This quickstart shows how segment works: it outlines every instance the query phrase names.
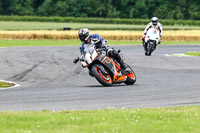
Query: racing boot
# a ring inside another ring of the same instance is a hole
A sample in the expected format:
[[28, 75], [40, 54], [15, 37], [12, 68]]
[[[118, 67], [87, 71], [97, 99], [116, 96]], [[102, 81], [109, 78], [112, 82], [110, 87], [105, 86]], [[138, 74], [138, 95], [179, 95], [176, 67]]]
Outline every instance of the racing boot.
[[127, 73], [131, 73], [131, 72], [128, 67], [127, 64], [122, 61], [120, 62], [118, 63], [120, 63], [122, 75], [126, 75]]
[[126, 71], [126, 69], [128, 69], [127, 65], [124, 63], [122, 57], [119, 53], [120, 53], [120, 50], [117, 51], [113, 49], [109, 50], [108, 49], [108, 54], [109, 56], [115, 58], [113, 59], [117, 60], [117, 63], [118, 61], [121, 67], [122, 74], [125, 75]]

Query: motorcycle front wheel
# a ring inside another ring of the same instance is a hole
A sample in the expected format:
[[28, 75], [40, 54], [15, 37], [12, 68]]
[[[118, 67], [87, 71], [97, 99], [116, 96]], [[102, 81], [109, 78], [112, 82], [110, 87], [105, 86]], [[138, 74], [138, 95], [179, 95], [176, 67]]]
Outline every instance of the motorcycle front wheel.
[[149, 42], [148, 41], [147, 48], [147, 49], [145, 53], [146, 56], [151, 56], [152, 53], [154, 49], [153, 50], [154, 46], [154, 45]]
[[106, 73], [102, 71], [101, 68], [102, 67], [104, 67], [100, 64], [96, 64], [92, 66], [91, 71], [93, 75], [99, 83], [103, 85], [104, 86], [111, 86], [112, 84], [112, 79], [110, 75], [109, 74], [109, 72], [107, 72], [108, 74], [104, 74]]
[[128, 85], [133, 85], [136, 81], [136, 76], [134, 72], [129, 65], [128, 67], [131, 71], [132, 72], [125, 75], [127, 75], [127, 79], [124, 83]]

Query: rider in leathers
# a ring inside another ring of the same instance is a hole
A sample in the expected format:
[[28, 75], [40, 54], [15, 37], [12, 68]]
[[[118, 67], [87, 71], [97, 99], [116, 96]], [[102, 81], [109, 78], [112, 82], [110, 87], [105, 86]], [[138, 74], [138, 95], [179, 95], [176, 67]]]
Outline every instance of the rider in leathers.
[[157, 17], [153, 17], [152, 20], [152, 22], [148, 23], [148, 24], [145, 29], [144, 32], [144, 36], [142, 37], [144, 49], [146, 50], [147, 46], [147, 44], [145, 42], [145, 38], [147, 33], [150, 28], [155, 28], [159, 30], [160, 32], [160, 39], [158, 44], [162, 43], [161, 42], [162, 31], [163, 29], [162, 28], [162, 24], [158, 22], [158, 18]]
[[81, 46], [80, 47], [80, 51], [82, 55], [83, 51], [83, 48], [84, 44], [95, 44], [96, 49], [101, 48], [105, 48], [106, 52], [106, 53], [108, 56], [113, 58], [119, 62], [121, 66], [122, 70], [122, 71], [126, 71], [127, 66], [124, 62], [121, 56], [118, 52], [119, 51], [117, 51], [112, 48], [108, 46], [107, 45], [107, 41], [101, 37], [97, 34], [90, 35], [89, 30], [88, 28], [83, 28], [79, 30], [78, 35], [79, 33], [79, 38], [82, 42]]

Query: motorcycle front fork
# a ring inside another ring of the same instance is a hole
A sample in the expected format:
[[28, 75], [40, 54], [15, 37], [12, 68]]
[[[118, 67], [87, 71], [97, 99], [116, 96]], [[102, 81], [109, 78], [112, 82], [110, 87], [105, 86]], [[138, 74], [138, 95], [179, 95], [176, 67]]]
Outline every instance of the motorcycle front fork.
[[145, 51], [147, 50], [147, 42], [146, 44], [144, 40], [143, 42], [143, 46]]

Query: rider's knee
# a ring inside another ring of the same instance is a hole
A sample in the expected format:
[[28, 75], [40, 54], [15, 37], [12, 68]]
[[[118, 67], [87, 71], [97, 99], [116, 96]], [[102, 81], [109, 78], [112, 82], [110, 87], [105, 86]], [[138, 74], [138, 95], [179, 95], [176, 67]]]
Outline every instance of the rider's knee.
[[112, 51], [112, 52], [114, 56], [118, 56], [120, 54], [115, 50]]
[[120, 55], [119, 54], [116, 50], [112, 49], [110, 50], [108, 50], [108, 55], [111, 57], [116, 58]]

